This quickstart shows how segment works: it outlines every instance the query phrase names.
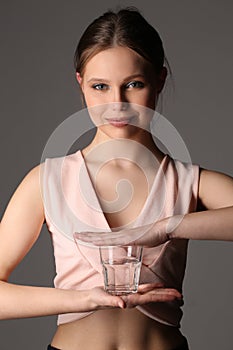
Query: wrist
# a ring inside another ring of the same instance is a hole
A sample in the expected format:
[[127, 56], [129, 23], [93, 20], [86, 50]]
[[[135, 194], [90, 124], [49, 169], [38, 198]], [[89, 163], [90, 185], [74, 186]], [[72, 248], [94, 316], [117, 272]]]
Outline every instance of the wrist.
[[92, 307], [91, 308], [90, 291], [86, 290], [63, 290], [65, 294], [65, 305], [66, 313], [83, 312], [91, 311]]
[[177, 234], [177, 229], [184, 217], [184, 215], [176, 215], [164, 219], [163, 222], [163, 226], [164, 234], [166, 234], [167, 238], [167, 240], [175, 239], [179, 238]]

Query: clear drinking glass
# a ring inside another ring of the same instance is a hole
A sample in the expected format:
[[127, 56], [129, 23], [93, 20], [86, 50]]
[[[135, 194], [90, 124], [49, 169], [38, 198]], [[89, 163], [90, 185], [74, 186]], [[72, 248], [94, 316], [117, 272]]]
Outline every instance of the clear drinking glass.
[[108, 293], [115, 295], [123, 295], [137, 292], [139, 283], [140, 274], [142, 259], [142, 254], [143, 248], [139, 246], [110, 246], [106, 247], [99, 247], [100, 257], [103, 268], [103, 272], [105, 289]]

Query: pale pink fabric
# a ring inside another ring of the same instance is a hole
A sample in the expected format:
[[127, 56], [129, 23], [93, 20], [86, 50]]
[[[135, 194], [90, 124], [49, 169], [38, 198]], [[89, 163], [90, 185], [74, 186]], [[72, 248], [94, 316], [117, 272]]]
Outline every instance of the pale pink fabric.
[[[52, 237], [56, 267], [56, 274], [53, 285], [57, 288], [83, 290], [92, 288], [103, 284], [102, 269], [99, 257], [99, 250], [81, 245], [77, 246], [73, 239], [73, 233], [83, 231], [111, 231], [111, 230], [102, 211], [96, 194], [88, 173], [81, 151], [62, 158], [47, 159], [44, 165], [43, 176], [43, 188], [44, 204], [47, 224]], [[185, 214], [196, 210], [199, 178], [199, 166], [186, 164], [172, 159], [166, 154], [160, 166], [146, 202], [139, 216], [132, 225], [132, 227], [142, 226], [163, 218], [177, 214]], [[162, 282], [168, 287], [172, 287], [182, 291], [182, 283], [185, 270], [188, 240], [172, 240], [155, 248], [144, 248], [143, 261], [140, 283], [155, 282]], [[182, 315], [181, 302], [176, 302], [148, 304], [137, 308], [142, 312], [157, 321], [179, 328]], [[58, 324], [70, 322], [86, 316], [90, 313], [77, 313], [58, 315]]]

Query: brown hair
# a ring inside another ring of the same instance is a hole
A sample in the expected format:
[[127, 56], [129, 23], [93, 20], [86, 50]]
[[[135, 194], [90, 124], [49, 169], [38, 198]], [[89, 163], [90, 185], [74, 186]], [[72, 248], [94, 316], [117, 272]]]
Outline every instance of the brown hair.
[[162, 41], [158, 33], [145, 19], [136, 8], [126, 8], [114, 13], [113, 11], [109, 11], [93, 21], [87, 28], [83, 34], [79, 42], [75, 52], [74, 61], [76, 71], [82, 76], [87, 62], [96, 54], [106, 49], [116, 46], [122, 46], [130, 48], [150, 62], [158, 75], [161, 71], [165, 61], [170, 71], [169, 65], [165, 57]]

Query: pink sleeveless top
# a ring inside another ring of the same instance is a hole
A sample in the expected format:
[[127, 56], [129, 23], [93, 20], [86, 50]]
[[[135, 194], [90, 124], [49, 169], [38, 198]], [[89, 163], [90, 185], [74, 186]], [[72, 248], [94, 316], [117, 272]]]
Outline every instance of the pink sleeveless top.
[[[88, 289], [98, 286], [103, 285], [102, 268], [100, 261], [98, 249], [76, 244], [73, 238], [73, 232], [94, 231], [111, 231], [100, 205], [95, 191], [87, 170], [81, 151], [75, 153], [62, 158], [46, 159], [43, 169], [43, 193], [46, 223], [51, 234], [54, 250], [56, 273], [54, 284], [56, 288], [81, 290]], [[142, 226], [170, 216], [196, 211], [199, 179], [199, 166], [188, 164], [172, 159], [167, 154], [163, 159], [156, 175], [146, 202], [140, 214], [134, 222], [132, 227]], [[182, 284], [185, 270], [188, 241], [183, 239], [172, 240], [155, 248], [144, 248], [140, 283], [161, 282], [166, 286], [182, 291]], [[168, 325], [179, 327], [182, 313], [180, 300], [166, 303], [151, 303], [137, 307], [142, 313], [155, 320]], [[92, 313], [92, 312], [74, 313], [59, 315], [57, 323], [61, 324], [80, 319]]]

